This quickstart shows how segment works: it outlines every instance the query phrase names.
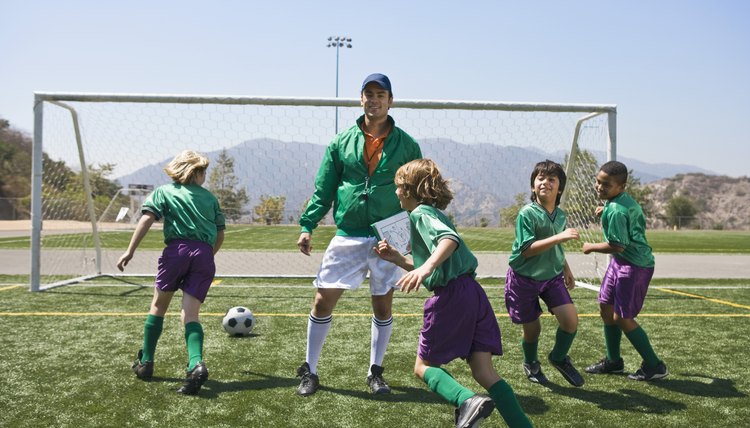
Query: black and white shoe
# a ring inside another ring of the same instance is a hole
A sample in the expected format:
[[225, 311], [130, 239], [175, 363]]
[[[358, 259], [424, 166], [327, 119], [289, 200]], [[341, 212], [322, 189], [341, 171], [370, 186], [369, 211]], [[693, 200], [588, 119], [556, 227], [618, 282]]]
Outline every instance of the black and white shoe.
[[137, 352], [137, 358], [134, 362], [131, 367], [134, 372], [139, 379], [145, 380], [149, 380], [152, 378], [154, 365], [153, 361], [148, 361], [144, 362], [141, 360], [143, 355], [142, 349]]
[[661, 379], [665, 377], [669, 374], [668, 370], [665, 364], [661, 360], [658, 365], [654, 368], [647, 368], [643, 362], [641, 366], [635, 373], [628, 375], [629, 379], [640, 381], [648, 381]]
[[589, 366], [584, 369], [586, 373], [595, 374], [620, 374], [624, 372], [624, 360], [621, 358], [617, 360], [609, 360], [606, 356], [600, 360], [600, 361]]
[[297, 370], [297, 377], [302, 378], [297, 390], [297, 394], [301, 396], [308, 396], [314, 394], [319, 388], [319, 379], [318, 375], [311, 373], [309, 364], [305, 361]]
[[371, 374], [367, 378], [367, 384], [370, 388], [373, 394], [388, 394], [392, 391], [389, 386], [384, 379], [382, 375], [385, 368], [373, 364], [370, 369]]
[[478, 427], [483, 420], [491, 415], [494, 409], [494, 403], [489, 396], [482, 394], [477, 394], [464, 401], [460, 407], [456, 409], [455, 416], [456, 428], [471, 428]]
[[548, 380], [542, 371], [541, 368], [540, 362], [536, 360], [530, 363], [522, 363], [522, 368], [529, 381], [543, 385], [547, 384]]
[[555, 367], [571, 385], [578, 387], [584, 386], [584, 380], [578, 370], [573, 366], [569, 356], [566, 356], [564, 360], [560, 361], [556, 361], [549, 358], [548, 359], [551, 365]]
[[208, 371], [204, 362], [199, 362], [193, 369], [187, 372], [187, 376], [185, 382], [177, 391], [178, 393], [188, 395], [194, 395], [198, 393], [205, 382], [208, 378]]

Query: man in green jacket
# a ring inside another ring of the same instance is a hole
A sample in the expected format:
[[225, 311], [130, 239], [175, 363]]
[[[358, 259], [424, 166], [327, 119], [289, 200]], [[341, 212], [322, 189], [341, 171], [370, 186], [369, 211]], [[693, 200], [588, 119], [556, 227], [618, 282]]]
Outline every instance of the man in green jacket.
[[361, 103], [365, 112], [352, 127], [336, 135], [327, 148], [315, 180], [315, 190], [305, 211], [300, 219], [301, 232], [297, 245], [303, 254], [310, 256], [313, 230], [333, 206], [337, 232], [325, 252], [317, 277], [313, 282], [316, 292], [308, 322], [306, 360], [297, 370], [297, 375], [302, 378], [297, 393], [304, 397], [316, 392], [319, 387], [317, 367], [322, 348], [331, 326], [333, 310], [344, 291], [357, 289], [370, 272], [370, 288], [373, 313], [371, 331], [371, 352], [367, 383], [374, 394], [389, 393], [390, 388], [383, 378], [383, 359], [392, 331], [392, 298], [396, 281], [404, 274], [401, 269], [379, 258], [373, 249], [378, 242], [370, 226], [374, 223], [402, 211], [395, 193], [394, 174], [401, 165], [422, 157], [420, 147], [412, 137], [396, 126], [388, 112], [394, 100], [390, 80], [384, 74], [372, 74], [364, 80], [361, 90]]

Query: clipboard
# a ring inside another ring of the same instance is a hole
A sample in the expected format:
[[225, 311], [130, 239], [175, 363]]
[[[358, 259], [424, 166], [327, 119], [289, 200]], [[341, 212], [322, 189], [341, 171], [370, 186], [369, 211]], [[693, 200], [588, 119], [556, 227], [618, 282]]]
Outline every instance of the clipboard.
[[409, 215], [405, 210], [372, 224], [374, 230], [379, 239], [388, 241], [388, 243], [403, 255], [411, 253], [411, 247], [410, 243], [411, 233]]

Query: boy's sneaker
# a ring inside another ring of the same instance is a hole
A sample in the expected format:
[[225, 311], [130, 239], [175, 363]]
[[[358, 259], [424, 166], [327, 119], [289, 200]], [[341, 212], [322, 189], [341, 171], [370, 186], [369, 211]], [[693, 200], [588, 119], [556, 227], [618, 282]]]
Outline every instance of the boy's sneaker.
[[148, 380], [152, 378], [153, 374], [153, 369], [154, 365], [153, 361], [149, 361], [143, 362], [141, 360], [143, 354], [141, 349], [137, 354], [137, 358], [131, 367], [134, 372], [138, 378], [144, 380]]
[[592, 374], [618, 374], [623, 373], [624, 369], [624, 362], [622, 358], [615, 360], [610, 360], [606, 357], [603, 357], [600, 361], [585, 368], [585, 372]]
[[657, 380], [668, 376], [668, 370], [665, 364], [660, 361], [658, 365], [654, 368], [649, 369], [643, 362], [641, 366], [635, 373], [628, 375], [629, 379], [641, 381], [646, 381]]
[[527, 377], [531, 382], [540, 384], [544, 385], [548, 383], [548, 380], [542, 371], [541, 366], [539, 361], [534, 361], [531, 363], [522, 363], [522, 367], [524, 372]]
[[301, 381], [299, 386], [297, 390], [297, 394], [301, 396], [308, 396], [314, 394], [319, 388], [319, 379], [318, 375], [311, 373], [309, 364], [305, 361], [297, 370], [297, 377], [301, 377]]
[[578, 371], [572, 364], [569, 356], [567, 355], [563, 361], [555, 361], [548, 356], [549, 363], [554, 366], [563, 376], [571, 385], [578, 387], [584, 386], [584, 380], [581, 375]]
[[477, 394], [464, 401], [460, 407], [456, 409], [455, 416], [456, 428], [469, 428], [478, 427], [482, 420], [491, 415], [494, 409], [494, 403], [489, 396], [482, 394]]
[[198, 393], [205, 382], [208, 378], [208, 371], [204, 363], [205, 362], [199, 362], [194, 368], [187, 373], [185, 384], [178, 389], [176, 392], [187, 395], [194, 395]]
[[367, 384], [370, 388], [373, 394], [388, 394], [392, 391], [385, 381], [382, 375], [384, 368], [380, 366], [373, 364], [370, 369], [371, 374], [367, 378]]

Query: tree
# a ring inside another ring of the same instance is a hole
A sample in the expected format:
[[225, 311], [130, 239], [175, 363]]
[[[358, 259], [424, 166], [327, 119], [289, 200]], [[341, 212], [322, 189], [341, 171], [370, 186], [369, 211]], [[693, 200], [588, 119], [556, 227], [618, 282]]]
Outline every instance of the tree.
[[693, 200], [685, 196], [676, 196], [670, 199], [666, 206], [666, 211], [667, 223], [672, 226], [676, 226], [679, 228], [687, 226], [692, 222], [697, 211]]
[[514, 198], [514, 204], [504, 208], [500, 209], [500, 225], [507, 227], [515, 227], [517, 217], [520, 210], [528, 201], [527, 199], [528, 195], [524, 193], [517, 193]]
[[236, 189], [240, 181], [235, 174], [234, 169], [234, 158], [228, 155], [226, 150], [222, 150], [211, 169], [207, 187], [217, 198], [221, 206], [226, 218], [237, 222], [241, 216], [243, 207], [250, 201], [245, 188]]
[[267, 225], [280, 224], [283, 218], [286, 196], [273, 196], [261, 195], [259, 204], [255, 206], [254, 211], [256, 216], [255, 221], [263, 222]]
[[[45, 182], [43, 184], [43, 210], [45, 219], [89, 221], [88, 204], [84, 188], [83, 173], [75, 173], [61, 161], [45, 160], [44, 167]], [[118, 198], [119, 204], [124, 205], [130, 201], [126, 196], [120, 194], [120, 185], [117, 181], [108, 179], [114, 169], [115, 164], [101, 164], [100, 166], [89, 165], [87, 169], [96, 220], [98, 220], [113, 198]], [[113, 219], [109, 218], [103, 220], [107, 221]]]
[[7, 120], [0, 118], [0, 218], [12, 219], [29, 218], [29, 205], [31, 189], [31, 138], [27, 135], [12, 128]]

